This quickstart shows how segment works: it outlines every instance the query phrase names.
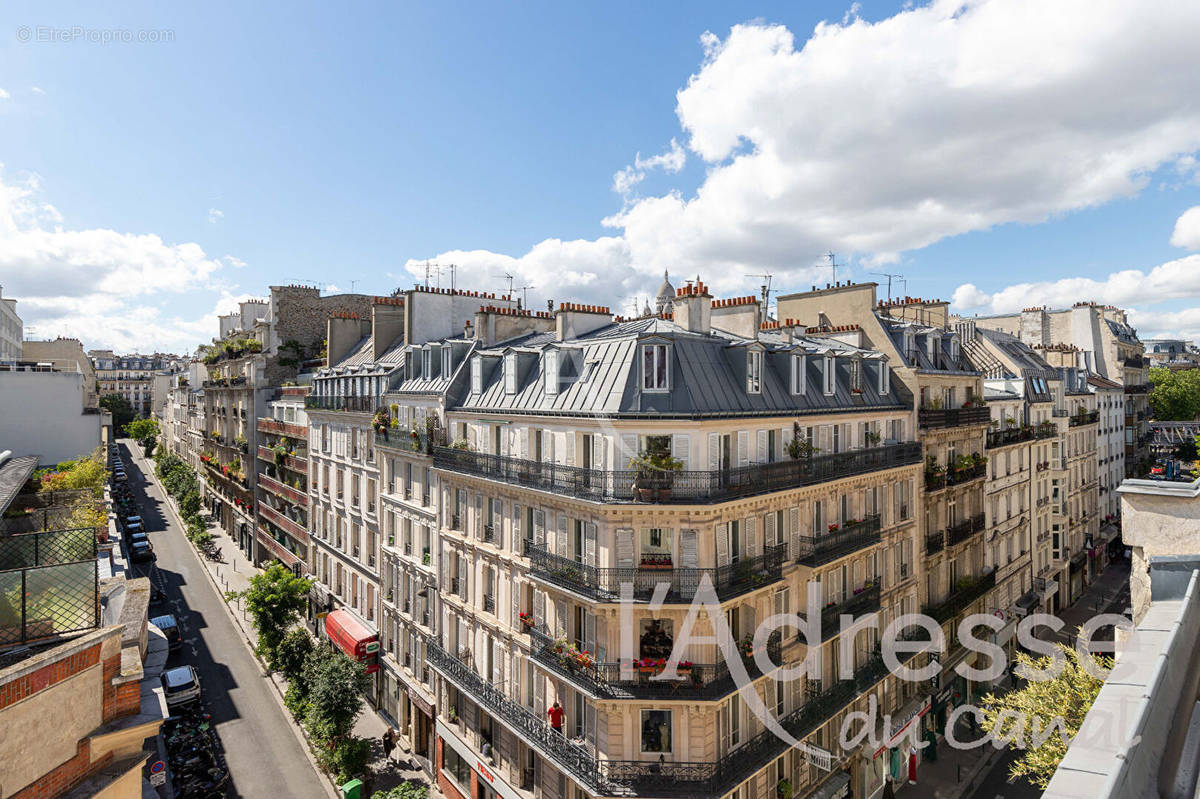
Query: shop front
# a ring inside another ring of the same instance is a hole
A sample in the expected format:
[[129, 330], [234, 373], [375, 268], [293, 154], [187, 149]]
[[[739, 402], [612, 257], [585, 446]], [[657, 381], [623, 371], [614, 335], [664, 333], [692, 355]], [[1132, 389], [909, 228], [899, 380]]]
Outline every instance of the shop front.
[[[884, 742], [876, 746], [869, 742], [863, 746], [861, 761], [861, 786], [864, 799], [874, 799], [882, 795], [888, 782], [892, 784], [894, 791], [907, 784], [910, 779], [919, 780], [920, 765], [928, 756], [928, 747], [920, 750], [915, 744], [927, 740], [930, 733], [927, 728], [931, 707], [931, 697], [926, 695], [911, 702], [889, 718], [881, 718], [874, 741]], [[882, 726], [885, 721], [891, 721], [888, 729]]]
[[1087, 551], [1082, 551], [1071, 558], [1069, 565], [1069, 604], [1073, 605], [1083, 593], [1084, 585], [1084, 574], [1087, 558]]
[[439, 744], [439, 760], [437, 778], [438, 786], [446, 796], [452, 799], [524, 799], [521, 794], [505, 781], [490, 758], [484, 758], [477, 754], [459, 737], [458, 732], [438, 719], [435, 729]]

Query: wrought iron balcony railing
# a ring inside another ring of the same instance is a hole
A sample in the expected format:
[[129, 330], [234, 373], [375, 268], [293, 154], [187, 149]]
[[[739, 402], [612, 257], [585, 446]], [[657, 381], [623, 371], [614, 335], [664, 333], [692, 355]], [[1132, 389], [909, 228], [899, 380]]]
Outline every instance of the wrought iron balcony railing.
[[988, 430], [987, 435], [986, 446], [988, 449], [1034, 440], [1037, 436], [1037, 430], [1032, 427], [1017, 427], [1015, 428]]
[[980, 463], [964, 468], [952, 468], [946, 471], [938, 472], [925, 471], [925, 483], [927, 492], [934, 492], [950, 487], [962, 485], [986, 477], [986, 463]]
[[941, 602], [926, 607], [923, 611], [941, 624], [953, 618], [972, 602], [984, 595], [995, 586], [995, 572], [991, 571], [969, 581], [949, 594], [947, 598]]
[[954, 409], [920, 409], [918, 413], [919, 425], [923, 428], [945, 428], [990, 423], [990, 410], [986, 407], [965, 407]]
[[368, 413], [373, 413], [380, 405], [378, 398], [369, 396], [306, 396], [305, 401], [305, 408], [312, 410], [321, 410]]
[[721, 470], [642, 473], [636, 470], [598, 470], [435, 446], [433, 453], [436, 468], [497, 480], [538, 490], [597, 501], [631, 502], [636, 500], [634, 485], [637, 480], [640, 501], [691, 504], [716, 502], [784, 490], [856, 475], [914, 464], [921, 461], [921, 445], [915, 441], [897, 444]]
[[631, 584], [634, 600], [648, 601], [660, 584], [668, 585], [667, 602], [690, 602], [705, 575], [711, 581], [720, 600], [725, 600], [778, 581], [782, 578], [782, 566], [786, 551], [786, 544], [775, 545], [759, 556], [741, 559], [734, 563], [714, 568], [594, 567], [547, 551], [544, 546], [525, 540], [525, 555], [530, 558], [530, 575], [536, 579], [561, 587], [599, 602], [615, 602], [620, 600], [623, 584]]
[[1099, 419], [1099, 411], [1093, 411], [1086, 413], [1076, 414], [1070, 418], [1069, 426], [1074, 427], [1096, 423]]
[[877, 544], [881, 541], [880, 516], [874, 515], [862, 520], [851, 522], [818, 536], [801, 536], [799, 562], [810, 567], [816, 567]]
[[962, 543], [985, 528], [986, 522], [985, 514], [979, 514], [975, 516], [957, 523], [947, 529], [947, 546], [953, 546]]

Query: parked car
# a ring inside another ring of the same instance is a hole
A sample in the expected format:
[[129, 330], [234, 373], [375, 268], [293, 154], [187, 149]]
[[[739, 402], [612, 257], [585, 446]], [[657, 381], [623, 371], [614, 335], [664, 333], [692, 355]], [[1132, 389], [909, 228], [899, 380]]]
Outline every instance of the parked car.
[[201, 692], [200, 681], [193, 667], [189, 665], [185, 665], [164, 671], [161, 676], [161, 681], [164, 688], [165, 696], [168, 706], [184, 704], [200, 699]]
[[150, 544], [148, 535], [144, 532], [134, 532], [128, 534], [128, 540], [131, 547], [142, 542], [152, 547]]
[[130, 546], [130, 557], [132, 561], [136, 563], [154, 561], [156, 558], [152, 546], [148, 540], [134, 542]]
[[140, 516], [134, 515], [126, 517], [125, 522], [125, 528], [127, 532], [144, 532], [142, 521]]
[[128, 479], [124, 471], [114, 471], [114, 478], [119, 482], [124, 482]]
[[180, 648], [182, 643], [180, 630], [177, 622], [175, 618], [172, 614], [157, 616], [149, 619], [149, 622], [160, 629], [164, 634], [168, 643], [169, 651], [176, 651]]

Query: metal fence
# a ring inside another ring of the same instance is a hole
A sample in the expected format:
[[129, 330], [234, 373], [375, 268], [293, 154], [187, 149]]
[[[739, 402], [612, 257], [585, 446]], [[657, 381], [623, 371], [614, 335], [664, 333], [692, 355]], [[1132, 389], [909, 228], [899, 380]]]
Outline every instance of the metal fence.
[[0, 537], [0, 571], [24, 568], [94, 560], [96, 556], [96, 533], [94, 527], [86, 527], [13, 535]]
[[26, 642], [97, 627], [100, 623], [98, 595], [98, 564], [94, 558], [87, 561], [28, 567], [0, 571], [0, 645]]
[[881, 539], [880, 518], [877, 514], [856, 522], [850, 523], [818, 536], [801, 536], [799, 562], [804, 565], [813, 567], [825, 564], [856, 551], [879, 543]]
[[559, 494], [597, 501], [636, 501], [695, 504], [720, 501], [784, 490], [921, 462], [921, 445], [915, 441], [784, 461], [718, 470], [650, 472], [634, 470], [598, 470], [445, 447], [433, 447], [434, 467], [488, 478]]

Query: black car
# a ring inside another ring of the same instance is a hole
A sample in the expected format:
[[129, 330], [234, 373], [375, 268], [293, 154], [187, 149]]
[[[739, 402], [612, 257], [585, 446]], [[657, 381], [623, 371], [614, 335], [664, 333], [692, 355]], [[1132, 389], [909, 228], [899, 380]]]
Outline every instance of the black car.
[[149, 622], [160, 629], [164, 634], [168, 642], [169, 651], [175, 651], [179, 649], [182, 643], [180, 631], [176, 620], [174, 616], [170, 614], [150, 618]]
[[130, 545], [130, 560], [136, 563], [154, 561], [156, 558], [152, 546], [147, 539], [146, 541], [136, 541]]

